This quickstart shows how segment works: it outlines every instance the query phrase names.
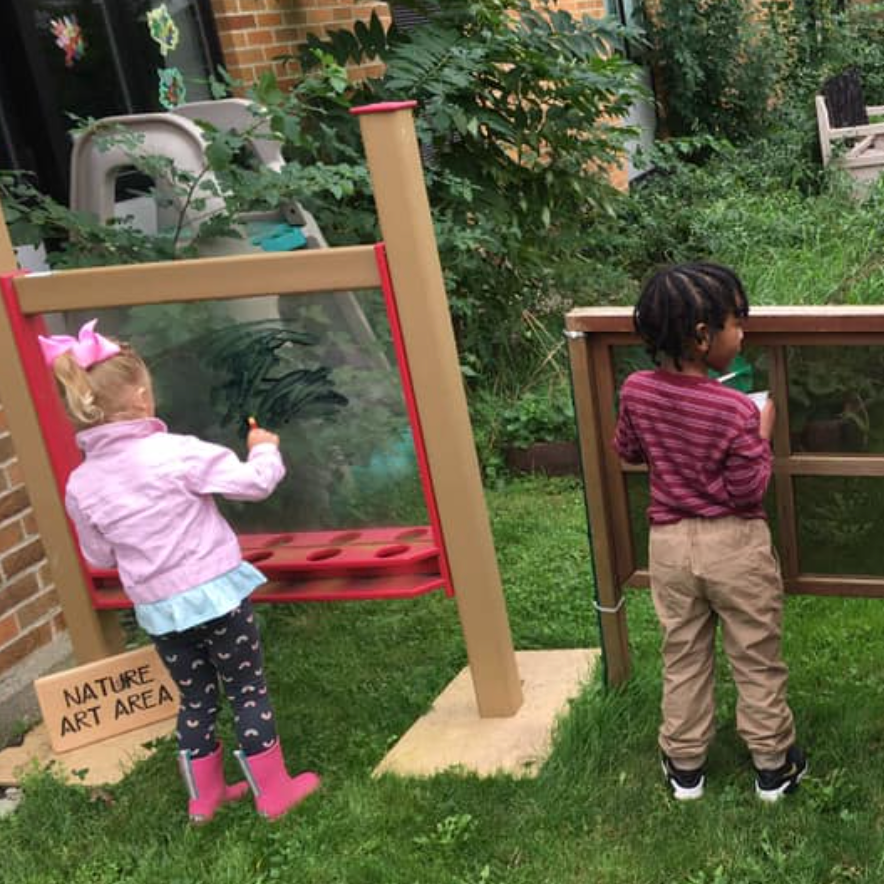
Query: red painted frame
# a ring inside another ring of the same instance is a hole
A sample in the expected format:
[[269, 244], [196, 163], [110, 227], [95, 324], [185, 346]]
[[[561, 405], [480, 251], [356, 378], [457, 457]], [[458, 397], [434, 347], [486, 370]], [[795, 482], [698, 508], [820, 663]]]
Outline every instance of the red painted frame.
[[[443, 587], [447, 596], [454, 595], [438, 506], [400, 322], [395, 292], [383, 243], [377, 243], [374, 249], [417, 460], [430, 526], [383, 527], [319, 532], [289, 532], [262, 535], [248, 534], [238, 535], [245, 559], [253, 562], [270, 580], [252, 596], [256, 601], [275, 602], [365, 600], [384, 598], [411, 598]], [[18, 272], [0, 276], [0, 292], [37, 414], [61, 499], [70, 473], [82, 460], [51, 373], [46, 368], [36, 336], [46, 333], [43, 317], [23, 314], [15, 287]], [[95, 609], [120, 609], [132, 607], [119, 585], [116, 571], [92, 568], [81, 558], [81, 567]]]

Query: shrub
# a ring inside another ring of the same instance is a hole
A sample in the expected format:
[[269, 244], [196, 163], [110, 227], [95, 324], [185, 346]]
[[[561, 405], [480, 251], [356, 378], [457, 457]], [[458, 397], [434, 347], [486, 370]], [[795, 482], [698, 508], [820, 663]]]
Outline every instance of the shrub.
[[429, 159], [427, 178], [457, 334], [465, 366], [471, 374], [504, 373], [517, 383], [525, 351], [523, 312], [558, 317], [586, 282], [588, 265], [581, 251], [590, 230], [605, 214], [615, 211], [618, 198], [603, 169], [617, 160], [630, 131], [617, 124], [640, 93], [636, 67], [613, 49], [635, 33], [606, 20], [577, 19], [546, 0], [453, 0], [440, 5], [429, 23], [407, 34], [381, 28], [376, 20], [348, 35], [337, 32], [309, 43], [304, 61], [309, 63], [316, 49], [334, 55], [336, 62], [361, 61], [378, 52], [386, 66], [386, 75], [359, 87], [362, 100], [415, 98], [419, 103], [418, 132]]
[[765, 15], [749, 0], [647, 0], [641, 4], [643, 22], [647, 31], [650, 47], [645, 57], [657, 76], [665, 132], [674, 136], [707, 133], [738, 140], [754, 137], [764, 129], [769, 119], [769, 109], [782, 73], [782, 41], [776, 39]]

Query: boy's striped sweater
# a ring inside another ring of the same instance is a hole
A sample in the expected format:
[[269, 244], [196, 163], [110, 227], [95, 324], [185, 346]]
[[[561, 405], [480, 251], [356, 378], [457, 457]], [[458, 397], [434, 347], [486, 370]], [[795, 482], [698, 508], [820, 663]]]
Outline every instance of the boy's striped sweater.
[[660, 369], [653, 371], [639, 371], [629, 376], [621, 388], [614, 447], [622, 459], [630, 463], [647, 463], [650, 469], [651, 502], [647, 512], [651, 524], [667, 524], [686, 518], [714, 518], [732, 515], [748, 519], [765, 518], [762, 502], [771, 474], [772, 458], [770, 443], [759, 436], [759, 411], [748, 397], [709, 378], [678, 374]]

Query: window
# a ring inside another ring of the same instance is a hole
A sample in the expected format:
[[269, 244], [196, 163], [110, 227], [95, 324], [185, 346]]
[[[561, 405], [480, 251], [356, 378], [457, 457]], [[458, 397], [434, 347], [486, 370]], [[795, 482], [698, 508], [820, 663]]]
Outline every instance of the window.
[[147, 13], [160, 5], [156, 0], [5, 0], [0, 6], [0, 168], [25, 169], [36, 173], [38, 186], [62, 202], [67, 202], [70, 115], [98, 117], [163, 110], [159, 100], [159, 69], [178, 68], [187, 80], [188, 101], [209, 97], [205, 80], [222, 58], [208, 0], [164, 0], [179, 37], [177, 46], [164, 57], [149, 31]]

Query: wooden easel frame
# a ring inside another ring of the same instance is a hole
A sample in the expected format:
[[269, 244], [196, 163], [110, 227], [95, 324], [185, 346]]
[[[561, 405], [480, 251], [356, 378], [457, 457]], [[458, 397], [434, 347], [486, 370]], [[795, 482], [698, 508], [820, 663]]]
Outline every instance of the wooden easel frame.
[[[484, 497], [412, 117], [413, 101], [357, 108], [402, 335], [402, 350], [408, 365], [436, 503], [480, 717], [513, 716], [522, 704], [522, 693]], [[29, 317], [53, 311], [248, 297], [273, 292], [292, 294], [383, 287], [374, 245], [275, 255], [255, 255], [36, 274], [16, 280], [15, 288], [22, 316]], [[78, 661], [86, 663], [119, 650], [121, 633], [115, 616], [91, 607], [77, 550], [67, 520], [24, 370], [5, 311], [0, 316], [0, 392]], [[5, 224], [0, 222], [0, 273], [15, 272], [15, 259]]]
[[[648, 586], [648, 572], [637, 567], [628, 504], [626, 477], [646, 469], [621, 462], [612, 447], [616, 417], [616, 388], [613, 353], [619, 348], [641, 344], [634, 332], [632, 308], [581, 308], [567, 314], [566, 325], [586, 501], [594, 558], [596, 600], [608, 681], [615, 686], [627, 680], [631, 671], [623, 588]], [[753, 309], [746, 327], [745, 345], [767, 348], [770, 354], [770, 386], [777, 410], [773, 443], [775, 456], [773, 482], [776, 493], [778, 546], [786, 592], [797, 594], [862, 597], [884, 597], [884, 578], [851, 574], [823, 575], [800, 570], [794, 478], [802, 476], [884, 477], [884, 454], [796, 453], [791, 448], [786, 348], [801, 346], [884, 346], [884, 307], [763, 307]]]

